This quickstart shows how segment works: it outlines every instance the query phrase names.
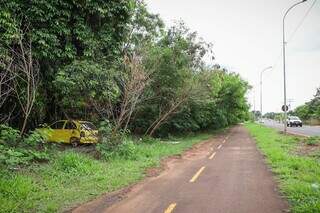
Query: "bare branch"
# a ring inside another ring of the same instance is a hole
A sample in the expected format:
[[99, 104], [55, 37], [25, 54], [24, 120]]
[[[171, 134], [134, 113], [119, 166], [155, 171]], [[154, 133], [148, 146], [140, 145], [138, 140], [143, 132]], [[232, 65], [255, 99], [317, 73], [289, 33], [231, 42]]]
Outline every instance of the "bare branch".
[[9, 52], [12, 59], [11, 65], [8, 69], [12, 78], [13, 85], [12, 89], [19, 103], [21, 110], [24, 114], [24, 118], [23, 125], [21, 129], [21, 135], [25, 132], [26, 125], [29, 117], [32, 111], [33, 106], [36, 98], [36, 93], [38, 88], [39, 80], [39, 65], [37, 61], [33, 59], [32, 50], [32, 45], [31, 40], [27, 39], [22, 30], [20, 30], [16, 45], [9, 48]]

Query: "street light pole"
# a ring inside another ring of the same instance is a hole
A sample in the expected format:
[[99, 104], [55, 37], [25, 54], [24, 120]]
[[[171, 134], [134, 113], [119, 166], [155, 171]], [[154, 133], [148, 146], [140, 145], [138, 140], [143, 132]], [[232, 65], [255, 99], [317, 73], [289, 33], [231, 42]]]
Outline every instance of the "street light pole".
[[286, 123], [287, 117], [287, 100], [286, 93], [286, 49], [285, 32], [285, 19], [290, 10], [294, 8], [294, 7], [307, 1], [308, 0], [303, 0], [301, 1], [296, 3], [289, 8], [286, 12], [283, 18], [283, 44], [282, 42], [283, 50], [283, 67], [284, 87], [284, 131], [285, 135], [287, 131], [287, 121]]
[[267, 70], [272, 68], [272, 66], [268, 66], [270, 67], [267, 67], [260, 72], [260, 114], [261, 112], [260, 118], [262, 122], [262, 114], [263, 116], [262, 109], [262, 93], [263, 95], [262, 90], [262, 74]]

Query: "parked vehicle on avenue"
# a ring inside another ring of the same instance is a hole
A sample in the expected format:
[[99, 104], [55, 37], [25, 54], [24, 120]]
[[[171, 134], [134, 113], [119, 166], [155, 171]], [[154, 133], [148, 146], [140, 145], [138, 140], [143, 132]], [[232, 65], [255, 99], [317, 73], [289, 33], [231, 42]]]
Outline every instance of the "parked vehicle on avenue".
[[65, 143], [69, 143], [73, 145], [73, 146], [77, 146], [79, 144], [84, 144], [97, 143], [98, 141], [98, 131], [96, 127], [90, 122], [86, 121], [74, 120], [59, 120], [50, 125], [48, 128], [44, 128], [38, 129], [41, 131], [45, 133], [48, 137], [48, 141], [50, 142]]
[[288, 128], [289, 126], [291, 127], [295, 126], [298, 127], [298, 126], [302, 127], [302, 122], [300, 118], [296, 116], [288, 116], [287, 123]]

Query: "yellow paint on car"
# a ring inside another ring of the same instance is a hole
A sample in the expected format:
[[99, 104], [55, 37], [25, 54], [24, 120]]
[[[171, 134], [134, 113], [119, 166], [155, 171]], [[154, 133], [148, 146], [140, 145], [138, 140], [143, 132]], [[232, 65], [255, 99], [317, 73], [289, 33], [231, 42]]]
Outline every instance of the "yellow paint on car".
[[43, 128], [39, 129], [41, 133], [42, 132], [45, 133], [47, 137], [47, 140], [51, 142], [64, 143], [70, 143], [74, 142], [79, 143], [97, 143], [98, 141], [98, 131], [94, 126], [93, 124], [87, 121], [71, 120], [59, 120], [50, 125], [49, 128]]

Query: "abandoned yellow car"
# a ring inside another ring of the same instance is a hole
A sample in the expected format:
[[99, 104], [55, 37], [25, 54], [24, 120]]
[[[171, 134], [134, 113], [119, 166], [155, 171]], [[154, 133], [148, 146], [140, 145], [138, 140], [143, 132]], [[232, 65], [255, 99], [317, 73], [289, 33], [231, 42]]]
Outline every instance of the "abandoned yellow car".
[[98, 141], [98, 131], [96, 127], [90, 122], [86, 121], [72, 120], [59, 120], [49, 126], [49, 128], [44, 128], [38, 129], [47, 135], [47, 140], [50, 142], [65, 143], [69, 143], [73, 145], [73, 146], [77, 146], [79, 144], [97, 143]]

